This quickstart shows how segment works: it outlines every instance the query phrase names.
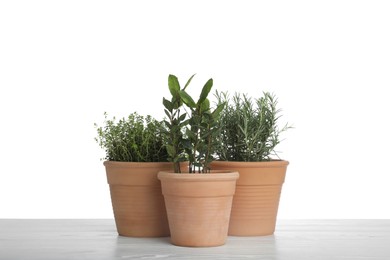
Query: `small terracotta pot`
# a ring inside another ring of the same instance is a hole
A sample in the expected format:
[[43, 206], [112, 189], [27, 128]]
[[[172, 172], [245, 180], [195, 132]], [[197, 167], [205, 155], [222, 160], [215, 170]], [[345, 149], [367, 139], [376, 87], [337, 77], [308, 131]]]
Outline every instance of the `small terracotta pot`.
[[204, 247], [219, 246], [226, 243], [233, 196], [239, 174], [236, 172], [227, 171], [202, 174], [175, 173], [162, 171], [158, 173], [158, 177], [161, 181], [163, 195], [164, 195], [171, 235], [171, 240], [172, 244], [180, 246], [197, 247]]
[[109, 184], [114, 215], [118, 234], [122, 236], [139, 237], [161, 237], [170, 235], [165, 206], [164, 199], [161, 192], [161, 186], [156, 174], [161, 170], [172, 170], [172, 163], [146, 162], [125, 162], [105, 161], [104, 164], [106, 169], [107, 179]]
[[264, 162], [245, 162], [223, 161], [213, 161], [210, 166], [213, 170], [233, 170], [239, 172], [240, 178], [237, 182], [236, 193], [234, 195], [228, 234], [234, 236], [259, 236], [274, 234], [282, 186], [284, 182], [287, 168], [289, 162], [282, 160], [275, 160]]

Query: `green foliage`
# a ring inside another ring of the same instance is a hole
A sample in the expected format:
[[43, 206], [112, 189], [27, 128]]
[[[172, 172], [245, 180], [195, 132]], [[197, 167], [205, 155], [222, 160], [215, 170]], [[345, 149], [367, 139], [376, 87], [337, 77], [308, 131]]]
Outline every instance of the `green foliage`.
[[[164, 111], [167, 117], [167, 120], [164, 120], [165, 125], [165, 129], [164, 133], [166, 142], [165, 146], [168, 154], [168, 160], [173, 162], [174, 172], [179, 174], [181, 171], [179, 163], [186, 160], [185, 147], [185, 141], [183, 131], [183, 127], [187, 124], [186, 117], [186, 113], [182, 113], [182, 108], [183, 102], [180, 93], [182, 91], [177, 77], [173, 75], [169, 75], [168, 80], [168, 86], [171, 94], [171, 98], [170, 100], [163, 98]], [[188, 86], [194, 76], [194, 74], [187, 82], [185, 88]]]
[[95, 139], [99, 146], [105, 150], [106, 154], [105, 160], [128, 162], [164, 162], [168, 161], [168, 155], [164, 145], [163, 124], [149, 115], [145, 117], [134, 112], [126, 118], [122, 118], [117, 121], [115, 117], [108, 119], [107, 113], [104, 113], [105, 120], [103, 126], [98, 126], [95, 122], [95, 127], [97, 130], [97, 136]]
[[280, 142], [280, 134], [292, 127], [287, 124], [280, 128], [278, 126], [281, 110], [277, 108], [278, 101], [274, 94], [264, 92], [260, 98], [252, 99], [245, 94], [236, 93], [231, 99], [227, 92], [215, 93], [219, 104], [227, 103], [224, 110], [221, 113], [218, 125], [219, 132], [217, 139], [217, 146], [216, 152], [219, 160], [230, 161], [263, 161], [272, 160], [271, 156], [276, 154], [275, 148]]
[[[176, 164], [175, 168], [175, 172], [180, 173], [179, 162], [187, 158], [189, 162], [189, 173], [204, 173], [209, 172], [209, 165], [213, 158], [215, 151], [216, 143], [215, 139], [218, 132], [218, 121], [219, 115], [223, 109], [223, 102], [219, 104], [214, 110], [211, 109], [209, 100], [207, 99], [213, 85], [213, 80], [209, 79], [204, 86], [197, 102], [185, 91], [194, 76], [190, 77], [183, 89], [181, 89], [177, 77], [173, 75], [169, 75], [168, 82], [170, 92], [172, 96], [170, 101], [164, 98], [163, 102], [165, 109], [164, 111], [168, 118], [165, 122], [167, 129], [167, 139], [171, 141], [167, 145], [167, 150], [171, 160]], [[185, 104], [190, 111], [181, 113], [183, 104]]]

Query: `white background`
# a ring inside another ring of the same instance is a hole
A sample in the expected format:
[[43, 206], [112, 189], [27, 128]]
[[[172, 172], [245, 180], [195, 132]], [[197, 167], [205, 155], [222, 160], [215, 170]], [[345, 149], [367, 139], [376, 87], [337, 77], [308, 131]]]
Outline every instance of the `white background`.
[[104, 110], [112, 116], [125, 116], [134, 111], [144, 114], [150, 114], [161, 119], [163, 115], [162, 96], [169, 97], [167, 82], [168, 74], [175, 74], [183, 83], [194, 73], [198, 73], [190, 87], [195, 95], [209, 78], [214, 78], [214, 88], [258, 96], [264, 91], [275, 92], [283, 112], [283, 120], [292, 123], [295, 128], [284, 135], [285, 139], [278, 149], [282, 158], [290, 161], [281, 200], [279, 215], [281, 219], [308, 218], [390, 218], [389, 122], [390, 52], [390, 2], [370, 0], [364, 1], [227, 1], [170, 1], [16, 1], [0, 1], [0, 218], [113, 218], [104, 168], [100, 159], [104, 155], [94, 140], [96, 133], [93, 123], [102, 123]]

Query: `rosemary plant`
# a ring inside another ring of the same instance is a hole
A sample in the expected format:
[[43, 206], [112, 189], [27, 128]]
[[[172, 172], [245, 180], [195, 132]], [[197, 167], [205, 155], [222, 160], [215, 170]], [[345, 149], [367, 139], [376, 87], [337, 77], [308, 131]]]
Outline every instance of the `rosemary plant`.
[[103, 126], [98, 126], [95, 122], [95, 126], [98, 135], [95, 139], [99, 146], [105, 150], [106, 154], [105, 160], [128, 162], [164, 162], [168, 161], [168, 155], [164, 145], [163, 124], [150, 116], [151, 115], [142, 116], [135, 112], [126, 117], [118, 120], [114, 117], [109, 120], [107, 113], [104, 113], [105, 120]]
[[236, 93], [231, 99], [227, 92], [216, 92], [216, 96], [219, 104], [226, 103], [226, 107], [222, 112], [218, 124], [219, 134], [218, 132], [217, 143], [218, 147], [216, 153], [219, 160], [228, 161], [267, 161], [272, 159], [272, 155], [277, 156], [275, 148], [280, 142], [280, 134], [292, 127], [287, 124], [280, 128], [278, 126], [281, 110], [277, 108], [278, 101], [274, 94], [267, 92], [263, 92], [263, 96], [259, 98], [253, 99], [244, 94]]

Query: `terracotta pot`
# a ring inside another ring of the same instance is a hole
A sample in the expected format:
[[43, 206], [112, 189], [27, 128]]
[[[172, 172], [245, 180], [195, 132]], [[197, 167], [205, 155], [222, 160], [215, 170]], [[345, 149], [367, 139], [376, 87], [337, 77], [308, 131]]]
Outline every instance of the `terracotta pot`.
[[169, 229], [164, 201], [161, 191], [161, 186], [156, 174], [161, 170], [172, 170], [172, 163], [144, 162], [139, 163], [135, 162], [125, 162], [105, 161], [104, 164], [106, 169], [107, 179], [109, 184], [113, 209], [117, 230], [120, 236], [143, 237], [156, 237], [169, 236]]
[[158, 173], [158, 177], [161, 181], [163, 195], [164, 195], [171, 235], [171, 240], [172, 244], [180, 246], [199, 247], [204, 247], [219, 246], [225, 244], [227, 237], [232, 201], [236, 185], [236, 181], [240, 175], [236, 172], [216, 172], [205, 174], [196, 174], [163, 172]]
[[233, 201], [229, 230], [228, 234], [234, 236], [256, 236], [269, 235], [274, 234], [278, 209], [282, 187], [289, 162], [282, 160], [275, 160], [264, 162], [239, 162], [215, 161], [211, 163], [210, 167], [214, 170], [233, 170], [239, 172], [240, 178], [237, 182], [236, 192], [234, 196]]

